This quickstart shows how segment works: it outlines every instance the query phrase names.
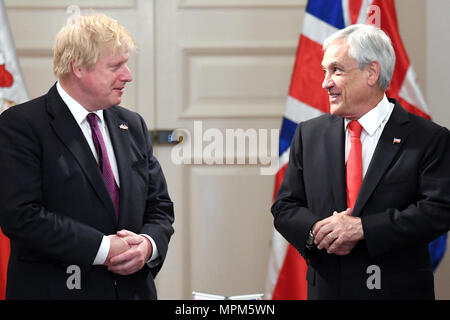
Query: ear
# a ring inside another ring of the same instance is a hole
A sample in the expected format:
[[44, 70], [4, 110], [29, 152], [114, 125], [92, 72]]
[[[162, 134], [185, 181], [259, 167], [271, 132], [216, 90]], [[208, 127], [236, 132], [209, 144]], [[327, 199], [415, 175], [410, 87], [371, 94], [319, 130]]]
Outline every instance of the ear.
[[81, 78], [83, 74], [83, 67], [81, 66], [77, 66], [77, 64], [75, 60], [74, 59], [71, 63], [71, 66], [72, 72], [76, 78]]
[[373, 86], [378, 85], [378, 81], [380, 76], [380, 66], [378, 61], [372, 61], [367, 65], [368, 77], [368, 84], [369, 86]]

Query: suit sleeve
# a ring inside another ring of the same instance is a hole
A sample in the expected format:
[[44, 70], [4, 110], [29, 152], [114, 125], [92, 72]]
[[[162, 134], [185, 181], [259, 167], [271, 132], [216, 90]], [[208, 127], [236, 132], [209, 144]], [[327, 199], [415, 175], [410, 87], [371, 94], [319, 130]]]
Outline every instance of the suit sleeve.
[[290, 150], [289, 161], [284, 176], [283, 181], [271, 209], [274, 219], [274, 225], [277, 231], [292, 245], [297, 249], [302, 256], [306, 258], [308, 254], [306, 247], [305, 249], [306, 240], [310, 230], [315, 222], [319, 220], [308, 208], [303, 177], [303, 159], [301, 129], [301, 123], [297, 128], [291, 143]]
[[420, 161], [420, 167], [417, 179], [418, 186], [417, 191], [417, 201], [412, 203], [403, 210], [392, 208], [380, 213], [361, 217], [367, 246], [371, 256], [377, 256], [411, 246], [430, 242], [441, 235], [449, 231], [450, 226], [450, 133], [446, 128], [442, 128], [436, 132], [426, 148]]
[[148, 189], [145, 208], [144, 219], [144, 223], [140, 233], [147, 234], [154, 240], [158, 250], [159, 255], [158, 264], [152, 264], [151, 270], [154, 278], [159, 271], [165, 259], [168, 249], [168, 245], [171, 237], [174, 231], [172, 225], [174, 221], [174, 215], [173, 204], [169, 195], [166, 181], [160, 164], [153, 154], [153, 149], [151, 139], [144, 121], [141, 117], [140, 119], [143, 130], [147, 152], [148, 164]]
[[31, 254], [62, 262], [90, 265], [93, 261], [101, 242], [103, 234], [95, 229], [56, 212], [52, 212], [45, 207], [41, 189], [41, 164], [43, 151], [39, 133], [31, 124], [32, 120], [25, 115], [26, 108], [17, 107], [21, 110], [13, 108], [6, 111], [0, 116], [0, 224], [4, 233], [16, 244], [32, 250]]

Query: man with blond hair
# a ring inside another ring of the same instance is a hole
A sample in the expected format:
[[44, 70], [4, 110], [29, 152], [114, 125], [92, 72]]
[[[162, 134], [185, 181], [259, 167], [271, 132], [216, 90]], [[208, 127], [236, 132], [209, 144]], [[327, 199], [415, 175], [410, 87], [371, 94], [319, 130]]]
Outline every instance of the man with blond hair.
[[155, 277], [163, 264], [173, 230], [173, 205], [170, 199], [162, 169], [154, 156], [151, 141], [144, 120], [137, 114], [119, 106], [126, 84], [133, 79], [127, 64], [130, 53], [135, 47], [134, 40], [127, 30], [116, 21], [102, 14], [76, 17], [62, 28], [56, 38], [54, 49], [54, 72], [59, 80], [45, 95], [5, 111], [0, 117], [0, 226], [11, 241], [11, 252], [8, 269], [6, 299], [156, 299]]

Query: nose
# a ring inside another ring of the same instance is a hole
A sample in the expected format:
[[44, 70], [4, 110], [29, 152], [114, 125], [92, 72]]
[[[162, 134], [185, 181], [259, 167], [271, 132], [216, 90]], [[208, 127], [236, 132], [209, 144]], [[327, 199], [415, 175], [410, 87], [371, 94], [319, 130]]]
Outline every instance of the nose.
[[120, 80], [124, 82], [131, 82], [133, 79], [131, 72], [126, 63], [122, 67], [121, 79]]
[[331, 78], [331, 77], [328, 76], [326, 72], [324, 78], [324, 79], [322, 83], [322, 87], [323, 89], [327, 89], [331, 88], [334, 84]]

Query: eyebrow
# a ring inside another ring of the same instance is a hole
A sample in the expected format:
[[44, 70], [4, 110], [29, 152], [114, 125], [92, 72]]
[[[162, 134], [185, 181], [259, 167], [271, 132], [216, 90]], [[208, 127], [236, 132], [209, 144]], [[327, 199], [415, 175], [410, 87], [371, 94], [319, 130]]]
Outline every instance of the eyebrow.
[[107, 64], [107, 66], [112, 67], [113, 67], [125, 64], [126, 62], [127, 64], [127, 61], [121, 60], [114, 60], [116, 61], [111, 61], [111, 62]]
[[[330, 67], [337, 67], [343, 69], [344, 69], [344, 65], [341, 64], [337, 62], [332, 62], [330, 65]], [[322, 63], [322, 68], [325, 69], [326, 69], [326, 65], [325, 67]]]

